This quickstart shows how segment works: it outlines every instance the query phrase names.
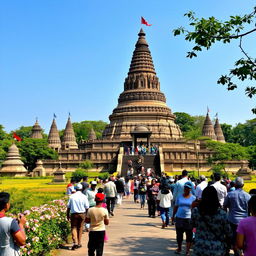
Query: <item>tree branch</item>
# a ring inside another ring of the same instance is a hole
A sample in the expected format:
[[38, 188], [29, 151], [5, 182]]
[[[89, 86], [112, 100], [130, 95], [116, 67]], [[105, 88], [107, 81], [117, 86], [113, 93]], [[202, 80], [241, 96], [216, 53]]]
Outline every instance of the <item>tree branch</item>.
[[227, 37], [215, 36], [214, 37], [214, 38], [219, 39], [235, 39], [240, 38], [256, 31], [256, 27], [255, 29], [253, 29], [245, 33], [239, 35], [235, 35], [231, 36], [233, 35]]
[[242, 46], [242, 38], [244, 37], [240, 37], [240, 40], [239, 47], [244, 55], [245, 55], [252, 65], [256, 66], [256, 63], [253, 61], [252, 60], [244, 50]]

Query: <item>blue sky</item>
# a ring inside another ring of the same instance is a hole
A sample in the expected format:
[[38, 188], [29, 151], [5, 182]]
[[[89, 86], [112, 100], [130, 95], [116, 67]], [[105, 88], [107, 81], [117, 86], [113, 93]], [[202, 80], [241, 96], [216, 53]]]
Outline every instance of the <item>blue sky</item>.
[[[108, 121], [108, 117], [117, 103], [118, 96], [123, 90], [123, 83], [128, 71], [138, 32], [141, 28], [140, 15], [154, 26], [144, 28], [156, 69], [161, 85], [161, 89], [167, 97], [167, 103], [173, 112], [186, 112], [192, 115], [205, 115], [207, 106], [210, 108], [212, 118], [218, 111], [220, 120], [233, 125], [255, 117], [250, 110], [255, 104], [255, 100], [251, 100], [244, 95], [243, 86], [238, 90], [230, 92], [216, 83], [219, 76], [228, 72], [236, 59], [241, 56], [237, 42], [224, 46], [220, 44], [215, 45], [211, 50], [202, 52], [198, 58], [192, 60], [185, 58], [187, 51], [191, 49], [192, 44], [185, 42], [182, 37], [173, 37], [172, 30], [181, 25], [185, 26], [189, 21], [182, 15], [191, 9], [200, 17], [216, 16], [220, 19], [224, 19], [233, 14], [244, 14], [252, 11], [255, 1], [227, 0], [204, 1], [198, 0], [173, 1], [169, 0], [100, 0], [96, 1], [82, 0], [1, 0], [0, 5], [0, 90], [1, 94], [0, 123], [9, 131], [17, 128], [22, 125], [27, 126], [33, 125], [37, 116], [41, 126], [48, 132], [54, 112], [57, 116], [57, 123], [59, 130], [64, 128], [70, 111], [73, 123], [85, 120], [101, 120]], [[245, 40], [245, 48], [251, 55], [255, 56], [255, 34]]]

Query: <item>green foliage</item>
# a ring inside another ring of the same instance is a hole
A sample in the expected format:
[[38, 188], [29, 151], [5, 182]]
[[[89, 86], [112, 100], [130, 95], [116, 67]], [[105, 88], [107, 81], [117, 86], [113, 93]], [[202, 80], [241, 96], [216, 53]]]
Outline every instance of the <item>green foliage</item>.
[[11, 139], [11, 136], [7, 133], [4, 131], [4, 126], [2, 125], [0, 125], [0, 142], [2, 140]]
[[190, 131], [195, 128], [194, 119], [192, 116], [186, 113], [182, 112], [177, 112], [173, 113], [176, 115], [175, 123], [178, 124], [182, 132], [186, 132]]
[[213, 174], [217, 173], [221, 175], [220, 176], [224, 177], [223, 176], [229, 177], [229, 176], [225, 169], [225, 165], [223, 164], [216, 164], [214, 165], [213, 165], [211, 169], [212, 173]]
[[72, 173], [72, 178], [73, 178], [78, 182], [82, 181], [81, 180], [84, 176], [88, 176], [87, 174], [89, 173], [84, 169], [78, 168], [80, 169], [76, 169], [75, 172]]
[[102, 172], [104, 173], [100, 173], [98, 177], [99, 179], [103, 180], [108, 179], [110, 175], [109, 172]]
[[247, 147], [247, 151], [249, 156], [249, 167], [253, 169], [254, 171], [256, 168], [256, 145], [252, 146]]
[[213, 141], [207, 141], [206, 144], [207, 148], [213, 151], [213, 156], [208, 159], [210, 163], [212, 163], [217, 162], [217, 163], [228, 160], [245, 160], [249, 158], [248, 152], [247, 152], [246, 148], [238, 144], [230, 143], [224, 143]]
[[12, 135], [15, 132], [22, 140], [26, 138], [30, 138], [32, 131], [32, 126], [21, 126], [21, 127], [11, 132]]
[[85, 161], [80, 164], [79, 163], [79, 168], [86, 170], [93, 168], [93, 164], [92, 161], [88, 160], [85, 160]]
[[[230, 16], [230, 18], [224, 22], [220, 21], [214, 17], [204, 18], [200, 19], [195, 17], [195, 13], [191, 11], [185, 14], [188, 18], [190, 22], [189, 24], [193, 29], [193, 31], [188, 31], [183, 26], [173, 30], [174, 37], [183, 34], [185, 35], [185, 40], [195, 42], [192, 50], [187, 53], [187, 57], [190, 58], [197, 57], [197, 53], [203, 49], [209, 50], [214, 43], [221, 42], [225, 44], [237, 39], [240, 39], [239, 47], [244, 57], [237, 60], [234, 64], [234, 68], [230, 69], [229, 75], [222, 75], [217, 82], [218, 84], [225, 85], [229, 91], [237, 88], [237, 84], [233, 81], [237, 79], [241, 81], [256, 81], [256, 74], [255, 70], [256, 66], [256, 59], [248, 55], [243, 48], [242, 39], [248, 35], [256, 32], [255, 24], [256, 18], [256, 8], [255, 6], [253, 12], [249, 14], [243, 15]], [[251, 98], [256, 94], [256, 86], [247, 86], [245, 89], [245, 94]], [[251, 110], [256, 114], [256, 107]]]
[[11, 145], [12, 144], [12, 140], [8, 139], [2, 139], [4, 140], [0, 140], [0, 165], [1, 167], [1, 163], [5, 160], [8, 150], [8, 149]]
[[92, 128], [93, 128], [96, 134], [97, 138], [101, 138], [106, 125], [107, 125], [107, 123], [103, 121], [83, 121], [81, 122], [77, 122], [73, 123], [73, 126], [76, 137], [78, 141], [85, 140], [89, 139], [88, 138], [88, 136]]
[[52, 149], [48, 147], [48, 143], [46, 139], [39, 139], [25, 138], [25, 139], [18, 143], [16, 144], [19, 148], [22, 159], [22, 160], [27, 168], [28, 166], [28, 170], [32, 171], [35, 167], [36, 165], [36, 161], [39, 159], [58, 159], [58, 154]]

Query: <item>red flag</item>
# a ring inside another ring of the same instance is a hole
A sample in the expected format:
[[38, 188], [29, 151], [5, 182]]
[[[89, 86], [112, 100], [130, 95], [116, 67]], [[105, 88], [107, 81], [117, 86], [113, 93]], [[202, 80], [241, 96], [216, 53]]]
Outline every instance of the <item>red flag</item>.
[[210, 111], [209, 107], [207, 105], [207, 113], [211, 112]]
[[148, 23], [142, 16], [141, 19], [141, 24], [143, 24], [147, 26], [152, 26], [152, 24], [148, 24]]
[[13, 138], [17, 140], [17, 141], [21, 141], [22, 140], [14, 131], [13, 136]]

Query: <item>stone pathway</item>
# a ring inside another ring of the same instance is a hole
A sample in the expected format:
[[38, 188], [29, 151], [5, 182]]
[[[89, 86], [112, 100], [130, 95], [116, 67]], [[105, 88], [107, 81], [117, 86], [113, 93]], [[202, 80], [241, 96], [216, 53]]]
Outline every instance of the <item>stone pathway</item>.
[[[115, 216], [110, 219], [110, 223], [107, 229], [107, 234], [109, 238], [104, 247], [104, 256], [110, 256], [114, 255], [121, 256], [139, 256], [143, 255], [152, 256], [150, 255], [159, 256], [171, 256], [176, 254], [174, 252], [176, 248], [175, 232], [174, 225], [165, 229], [161, 229], [161, 221], [160, 217], [154, 218], [148, 218], [147, 209], [144, 210], [140, 209], [140, 204], [135, 204], [130, 200], [123, 200], [123, 204], [115, 209]], [[75, 251], [68, 250], [68, 247], [72, 244], [66, 246], [58, 252], [57, 256], [83, 256], [87, 255], [87, 251], [88, 233], [84, 233], [82, 243], [83, 247]]]

